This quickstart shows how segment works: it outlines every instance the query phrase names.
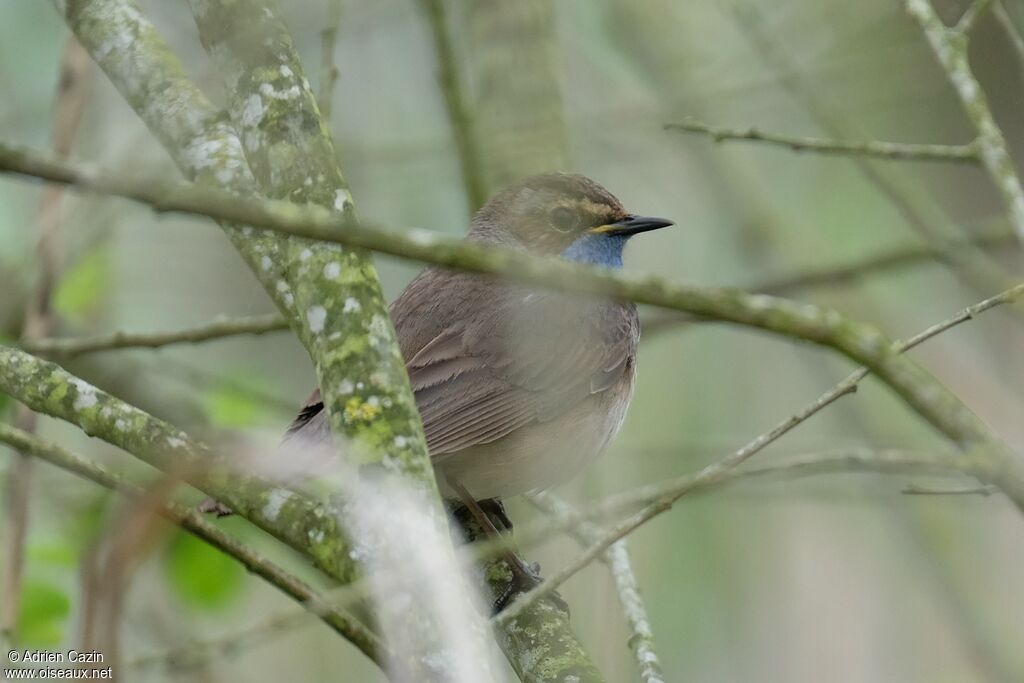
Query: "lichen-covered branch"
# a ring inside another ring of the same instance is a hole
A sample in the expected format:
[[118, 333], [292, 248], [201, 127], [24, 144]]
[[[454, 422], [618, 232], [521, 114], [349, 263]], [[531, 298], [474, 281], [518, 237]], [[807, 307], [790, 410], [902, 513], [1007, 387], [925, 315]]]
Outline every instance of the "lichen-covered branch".
[[665, 124], [665, 129], [705, 135], [715, 142], [737, 140], [762, 143], [787, 148], [796, 152], [808, 151], [825, 154], [854, 155], [883, 159], [927, 161], [943, 161], [961, 163], [978, 163], [980, 159], [980, 150], [975, 142], [963, 145], [919, 144], [879, 141], [855, 142], [844, 140], [793, 136], [767, 132], [753, 127], [743, 129], [714, 127], [692, 118], [679, 122]]
[[329, 575], [342, 582], [349, 582], [356, 576], [357, 566], [349, 554], [350, 548], [334, 514], [330, 514], [323, 506], [271, 482], [231, 468], [230, 463], [218, 459], [180, 430], [72, 375], [57, 365], [13, 348], [0, 346], [0, 390], [34, 410], [72, 423], [88, 434], [119, 447], [161, 470], [182, 473], [186, 481], [229, 506], [234, 511], [299, 551], [309, 556]]
[[[190, 178], [207, 185], [228, 183], [238, 192], [251, 193], [256, 187], [238, 137], [222, 115], [212, 107], [185, 77], [180, 64], [134, 5], [127, 0], [92, 1], [74, 0], [58, 5], [74, 31]], [[296, 308], [282, 241], [247, 228], [229, 229], [229, 234], [280, 309], [294, 321]], [[417, 418], [406, 433], [388, 434], [390, 424], [379, 418], [381, 440], [390, 447], [402, 443], [411, 456], [425, 454]], [[566, 621], [540, 619], [528, 625], [527, 636], [548, 633], [567, 647], [575, 643]], [[340, 269], [330, 261], [318, 269], [307, 262], [305, 248], [289, 252], [298, 258], [297, 269], [322, 274], [327, 280], [340, 276]], [[373, 316], [370, 332], [373, 345], [391, 333], [388, 319]], [[530, 660], [541, 678], [559, 670], [542, 657]], [[383, 402], [368, 393], [349, 397], [375, 411]], [[319, 307], [305, 310], [304, 322], [321, 328]], [[241, 111], [243, 124], [247, 113], [273, 124], [275, 117], [265, 118], [266, 108], [257, 113], [254, 99], [250, 109]], [[341, 209], [350, 208], [346, 193], [337, 193], [331, 198]], [[276, 71], [283, 78], [295, 78], [296, 70], [284, 63]], [[269, 82], [270, 93], [292, 97], [292, 86], [277, 91]], [[360, 304], [353, 296], [336, 303], [353, 313], [350, 301]], [[364, 392], [376, 392], [375, 381], [361, 383]], [[576, 643], [575, 657], [587, 659]], [[348, 387], [346, 382], [329, 385], [332, 395], [334, 387]], [[392, 402], [400, 411], [412, 405]], [[429, 470], [422, 471], [424, 480], [431, 482]], [[309, 90], [303, 78], [298, 91]], [[536, 649], [521, 653], [525, 661]], [[334, 550], [343, 554], [347, 549], [340, 544]], [[334, 282], [321, 282], [333, 291]], [[367, 410], [356, 410], [355, 415], [367, 415]], [[375, 302], [363, 312], [380, 306]], [[362, 333], [353, 340], [367, 339]], [[311, 178], [320, 185], [320, 177]]]
[[[664, 675], [655, 649], [652, 630], [646, 606], [641, 595], [626, 543], [625, 538], [612, 545], [601, 558], [609, 567], [631, 635], [628, 642], [637, 663], [642, 683], [665, 683]], [[595, 543], [604, 535], [603, 531], [593, 523], [579, 519], [578, 513], [568, 503], [548, 492], [529, 494], [527, 499], [575, 536], [582, 544], [589, 545]]]
[[[946, 251], [926, 243], [890, 248], [840, 265], [809, 269], [789, 274], [785, 274], [752, 282], [742, 287], [745, 291], [784, 296], [811, 289], [845, 286], [873, 275], [903, 267], [939, 262], [943, 260]], [[989, 249], [1016, 244], [1015, 235], [1009, 230], [1001, 228], [980, 233], [967, 240], [957, 240], [960, 244]], [[649, 340], [658, 333], [678, 327], [682, 324], [694, 322], [694, 318], [675, 314], [646, 318], [643, 325], [644, 339]], [[956, 248], [957, 243], [951, 243], [948, 248]]]
[[[906, 0], [907, 11], [917, 20], [928, 42], [961, 101], [967, 115], [977, 132], [982, 161], [1002, 197], [1010, 220], [1020, 240], [1024, 244], [1024, 189], [1009, 153], [1006, 141], [990, 110], [986, 96], [970, 67], [968, 55], [968, 37], [965, 30], [947, 28], [937, 14], [929, 0]], [[984, 9], [987, 3], [973, 3], [968, 16], [975, 16]], [[965, 16], [964, 29], [968, 29], [971, 23]]]
[[[358, 445], [364, 460], [382, 462], [436, 492], [422, 431], [377, 275], [369, 254], [361, 249], [339, 250], [328, 245], [288, 240], [285, 262], [300, 322], [300, 335], [316, 364], [319, 383], [333, 432]], [[263, 195], [322, 206], [348, 220], [355, 219], [355, 208], [312, 91], [290, 37], [273, 3], [253, 0], [228, 1], [192, 2], [201, 40], [225, 79], [229, 97], [229, 111]], [[375, 406], [370, 419], [352, 419], [352, 401]], [[363, 387], [343, 392], [337, 389], [351, 385]]]
[[[371, 255], [367, 250], [292, 239], [285, 250], [287, 269], [299, 317], [298, 333], [314, 361], [325, 414], [340, 458], [351, 465], [381, 464], [372, 477], [381, 497], [402, 496], [392, 507], [393, 518], [386, 523], [363, 510], [374, 502], [354, 487], [345, 493], [356, 494], [344, 523], [365, 540], [363, 561], [370, 573], [397, 561], [400, 545], [408, 560], [407, 585], [373, 596], [377, 622], [388, 639], [399, 639], [407, 660], [393, 662], [388, 672], [402, 680], [485, 681], [493, 678], [488, 653], [489, 636], [460, 576], [415, 403]], [[262, 195], [320, 206], [352, 223], [356, 218], [355, 207], [309, 82], [275, 0], [194, 1], [190, 3], [203, 45], [226, 83], [229, 116], [239, 133]], [[449, 566], [453, 571], [431, 570], [411, 552], [429, 546], [431, 567]], [[433, 528], [429, 539], [417, 530], [423, 519]]]
[[522, 282], [571, 291], [601, 294], [694, 314], [701, 317], [755, 327], [831, 348], [866, 366], [939, 431], [961, 444], [999, 441], [961, 401], [915, 363], [899, 355], [888, 338], [872, 326], [850, 320], [833, 310], [765, 295], [754, 295], [730, 288], [701, 288], [671, 282], [653, 275], [608, 272], [558, 260], [537, 258], [507, 249], [487, 248], [421, 230], [403, 232], [353, 222], [316, 206], [242, 199], [210, 189], [160, 185], [89, 170], [39, 154], [0, 144], [0, 170], [7, 170], [135, 199], [163, 210], [183, 211], [276, 230], [315, 239], [343, 243], [454, 268], [500, 275]]
[[231, 318], [220, 318], [199, 326], [162, 333], [138, 333], [118, 332], [88, 337], [53, 337], [19, 342], [22, 348], [32, 353], [51, 356], [68, 357], [94, 352], [131, 348], [159, 348], [168, 345], [186, 343], [192, 344], [238, 335], [257, 335], [289, 329], [288, 322], [279, 314]]
[[[241, 563], [248, 571], [260, 577], [298, 602], [355, 645], [370, 658], [381, 663], [383, 645], [376, 636], [354, 618], [333, 606], [304, 582], [222, 531], [193, 509], [174, 503], [165, 503], [157, 509], [163, 517]], [[134, 497], [146, 496], [143, 488], [56, 444], [39, 438], [21, 430], [0, 423], [0, 441], [22, 453], [40, 458], [60, 468], [112, 490]]]
[[[256, 186], [238, 136], [222, 112], [211, 104], [187, 76], [180, 62], [132, 0], [66, 0], [57, 5], [70, 29], [176, 163], [186, 177], [198, 185], [219, 187], [243, 195], [255, 194]], [[275, 234], [225, 225], [229, 237], [279, 309], [288, 314], [294, 314], [294, 297], [286, 280], [281, 238]]]

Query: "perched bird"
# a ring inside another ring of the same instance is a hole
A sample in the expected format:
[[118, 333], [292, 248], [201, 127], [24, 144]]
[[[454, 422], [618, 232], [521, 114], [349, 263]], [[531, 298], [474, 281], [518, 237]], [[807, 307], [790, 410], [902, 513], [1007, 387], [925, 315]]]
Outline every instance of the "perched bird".
[[[607, 298], [541, 290], [490, 276], [428, 267], [405, 288], [390, 309], [442, 493], [475, 508], [475, 501], [498, 499], [563, 483], [604, 450], [621, 426], [633, 392], [639, 322], [635, 304]], [[621, 267], [624, 245], [636, 234], [672, 225], [670, 220], [633, 215], [601, 185], [579, 174], [549, 174], [530, 177], [496, 195], [475, 214], [467, 240], [606, 267]], [[289, 438], [328, 439], [329, 433], [319, 393], [315, 392], [289, 430]]]

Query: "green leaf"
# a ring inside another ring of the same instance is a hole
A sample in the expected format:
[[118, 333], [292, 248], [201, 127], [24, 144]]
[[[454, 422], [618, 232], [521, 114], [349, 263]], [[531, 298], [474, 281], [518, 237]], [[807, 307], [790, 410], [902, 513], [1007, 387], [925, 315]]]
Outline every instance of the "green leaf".
[[53, 305], [56, 311], [70, 318], [84, 318], [96, 310], [105, 298], [110, 288], [110, 260], [108, 250], [104, 247], [97, 247], [87, 253], [62, 275], [53, 297]]
[[21, 644], [37, 647], [52, 647], [62, 642], [65, 622], [70, 610], [70, 601], [61, 588], [49, 583], [30, 579], [24, 584], [21, 600], [21, 607], [16, 626], [17, 638]]
[[[251, 375], [237, 378], [229, 377], [220, 385], [203, 396], [203, 403], [211, 424], [226, 427], [243, 427], [259, 424], [266, 415], [266, 410], [262, 402], [250, 392], [245, 391], [245, 386], [253, 381]], [[259, 386], [253, 388], [259, 390]]]
[[241, 591], [244, 570], [236, 561], [188, 533], [179, 530], [168, 547], [166, 567], [168, 578], [176, 593], [185, 603], [195, 607], [213, 609], [226, 607]]

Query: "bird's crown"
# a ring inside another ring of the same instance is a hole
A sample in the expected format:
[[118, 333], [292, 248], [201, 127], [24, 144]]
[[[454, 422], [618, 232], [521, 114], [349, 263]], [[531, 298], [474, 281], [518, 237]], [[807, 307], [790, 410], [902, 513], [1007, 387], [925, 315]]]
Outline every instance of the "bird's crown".
[[671, 225], [671, 221], [636, 216], [628, 212], [617, 198], [597, 182], [578, 174], [555, 173], [531, 176], [503, 190], [488, 201], [475, 215], [470, 237], [474, 239], [506, 242], [511, 238], [531, 251], [547, 254], [560, 254], [583, 237], [603, 235], [627, 237], [638, 232]]

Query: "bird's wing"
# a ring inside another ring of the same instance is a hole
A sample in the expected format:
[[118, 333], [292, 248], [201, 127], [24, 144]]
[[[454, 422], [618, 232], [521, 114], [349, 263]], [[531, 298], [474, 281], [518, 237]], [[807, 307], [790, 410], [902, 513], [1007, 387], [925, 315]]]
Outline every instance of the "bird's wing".
[[[432, 280], [407, 289], [392, 306], [393, 317], [433, 459], [473, 446], [495, 441], [524, 426], [554, 419], [589, 396], [606, 390], [622, 377], [636, 348], [639, 328], [634, 306], [592, 297], [534, 291], [474, 276], [427, 269], [422, 277]], [[314, 392], [288, 431], [289, 435], [320, 425], [323, 419], [319, 392]]]
[[463, 319], [440, 332], [407, 361], [407, 367], [423, 422], [430, 451], [434, 459], [479, 444], [490, 443], [524, 426], [554, 419], [591, 395], [608, 389], [622, 376], [635, 349], [638, 327], [633, 306], [604, 300], [506, 287], [483, 308], [463, 312]]

